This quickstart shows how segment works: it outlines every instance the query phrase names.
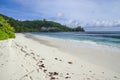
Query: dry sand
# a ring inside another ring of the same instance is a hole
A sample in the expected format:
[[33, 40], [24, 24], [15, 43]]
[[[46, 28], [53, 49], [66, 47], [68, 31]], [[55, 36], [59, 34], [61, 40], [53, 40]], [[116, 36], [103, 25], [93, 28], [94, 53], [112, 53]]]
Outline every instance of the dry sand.
[[42, 36], [33, 36], [29, 34], [16, 34], [16, 39], [10, 39], [8, 40], [0, 41], [0, 80], [120, 80], [120, 65], [119, 61], [120, 55], [120, 51], [116, 49], [110, 48], [112, 47], [107, 47], [100, 45], [93, 45], [86, 43], [81, 43], [81, 44], [77, 46], [69, 40], [65, 40], [54, 38]]

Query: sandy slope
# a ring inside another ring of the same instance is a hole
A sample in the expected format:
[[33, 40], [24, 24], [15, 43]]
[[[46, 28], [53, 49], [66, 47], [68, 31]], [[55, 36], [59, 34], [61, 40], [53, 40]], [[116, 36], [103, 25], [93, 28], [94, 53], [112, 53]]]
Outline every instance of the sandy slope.
[[[109, 66], [111, 65], [112, 66], [114, 65], [118, 70], [118, 72], [112, 67], [108, 67], [107, 65], [103, 65], [99, 64], [100, 65], [96, 64], [98, 60], [96, 59], [98, 58], [98, 54], [95, 52], [99, 52], [98, 49], [94, 49], [93, 47], [93, 52], [91, 52], [95, 54], [88, 54], [89, 50], [89, 47], [86, 47], [86, 50], [81, 47], [81, 50], [79, 47], [79, 49], [75, 48], [73, 49], [67, 45], [69, 43], [66, 43], [65, 45], [64, 41], [47, 37], [41, 37], [41, 39], [33, 38], [35, 37], [29, 36], [25, 37], [25, 35], [23, 34], [16, 34], [17, 38], [15, 39], [0, 41], [0, 80], [120, 80], [120, 75], [118, 67], [120, 65], [116, 65], [113, 63], [108, 63]], [[118, 56], [111, 54], [113, 53], [106, 48], [107, 51], [111, 52], [110, 54], [102, 54], [103, 60], [106, 60], [105, 63], [107, 64], [107, 59], [113, 61], [113, 62], [117, 60], [119, 55]], [[79, 56], [77, 54], [73, 55], [72, 53], [74, 52], [75, 53], [76, 49], [78, 49], [77, 50], [76, 54], [78, 51], [80, 53]], [[90, 57], [92, 56], [97, 57], [97, 58], [93, 59], [88, 59], [86, 58]], [[84, 54], [82, 53], [86, 53], [88, 55], [87, 56], [83, 56]], [[113, 59], [108, 55], [113, 55]], [[90, 50], [91, 51], [92, 51], [92, 47]], [[120, 63], [119, 62], [119, 61], [115, 63]], [[104, 51], [100, 52], [103, 53]], [[81, 53], [81, 58], [80, 56]]]
[[27, 34], [26, 37], [29, 38], [30, 38], [39, 42], [39, 41], [43, 44], [49, 46], [54, 47], [66, 53], [68, 53], [81, 59], [82, 60], [84, 60], [97, 65], [107, 68], [115, 72], [120, 73], [120, 63], [117, 62], [120, 60], [120, 49], [118, 48], [114, 48], [116, 47], [102, 45], [89, 42], [77, 41], [69, 40], [69, 39], [67, 40], [50, 37], [42, 36], [29, 36], [32, 34]]

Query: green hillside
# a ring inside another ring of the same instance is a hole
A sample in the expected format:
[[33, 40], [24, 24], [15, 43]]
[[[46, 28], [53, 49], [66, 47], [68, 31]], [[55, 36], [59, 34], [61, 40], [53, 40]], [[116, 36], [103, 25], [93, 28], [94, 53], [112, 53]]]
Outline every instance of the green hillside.
[[15, 38], [14, 29], [15, 28], [11, 27], [11, 26], [1, 15], [0, 17], [0, 40], [2, 40], [10, 38]]
[[0, 16], [4, 17], [5, 21], [6, 19], [8, 23], [15, 28], [15, 32], [64, 32], [79, 31], [84, 31], [84, 29], [79, 26], [80, 27], [75, 28], [71, 28], [65, 25], [62, 25], [59, 23], [51, 21], [48, 21], [44, 19], [45, 20], [33, 20], [29, 21], [31, 20], [22, 21], [16, 20], [10, 17], [6, 16], [2, 14], [0, 14]]

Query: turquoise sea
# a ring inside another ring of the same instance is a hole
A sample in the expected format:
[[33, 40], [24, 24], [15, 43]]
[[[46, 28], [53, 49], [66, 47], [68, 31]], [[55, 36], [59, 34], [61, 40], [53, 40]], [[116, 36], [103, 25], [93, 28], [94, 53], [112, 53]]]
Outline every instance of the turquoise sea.
[[80, 32], [34, 32], [36, 33], [31, 33], [37, 35], [42, 35], [46, 36], [59, 38], [72, 40], [77, 41], [85, 41], [90, 43], [101, 44], [110, 46], [120, 48], [120, 33], [94, 33]]

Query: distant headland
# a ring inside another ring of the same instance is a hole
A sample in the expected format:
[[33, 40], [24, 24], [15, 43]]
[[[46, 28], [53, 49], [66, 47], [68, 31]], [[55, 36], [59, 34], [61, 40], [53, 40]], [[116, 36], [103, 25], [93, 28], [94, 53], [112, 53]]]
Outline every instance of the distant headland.
[[24, 21], [16, 20], [13, 18], [6, 16], [2, 14], [0, 14], [0, 16], [2, 16], [11, 26], [15, 28], [15, 32], [80, 32], [78, 31], [82, 32], [85, 30], [80, 26], [74, 27], [76, 28], [71, 28], [65, 25], [63, 25], [57, 22], [49, 21], [45, 19], [41, 20], [26, 20]]

